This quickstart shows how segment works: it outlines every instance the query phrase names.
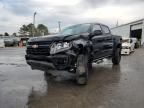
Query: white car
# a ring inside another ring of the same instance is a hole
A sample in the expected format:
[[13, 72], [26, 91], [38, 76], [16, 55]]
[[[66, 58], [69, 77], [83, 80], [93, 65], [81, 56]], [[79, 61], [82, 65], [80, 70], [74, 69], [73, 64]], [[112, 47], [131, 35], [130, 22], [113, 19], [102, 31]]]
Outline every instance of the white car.
[[137, 39], [135, 38], [123, 38], [122, 41], [122, 47], [121, 54], [125, 54], [129, 55], [131, 52], [135, 50], [135, 45], [137, 41]]
[[4, 48], [5, 46], [4, 39], [1, 39], [0, 37], [0, 48]]

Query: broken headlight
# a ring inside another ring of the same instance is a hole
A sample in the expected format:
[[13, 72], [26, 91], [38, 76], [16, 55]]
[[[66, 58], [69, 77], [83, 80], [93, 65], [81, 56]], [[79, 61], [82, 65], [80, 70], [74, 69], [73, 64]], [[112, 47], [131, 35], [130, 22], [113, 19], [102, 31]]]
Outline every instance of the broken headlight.
[[67, 42], [62, 42], [64, 43], [53, 43], [50, 48], [50, 54], [54, 54], [59, 52], [67, 50], [71, 48], [71, 44]]

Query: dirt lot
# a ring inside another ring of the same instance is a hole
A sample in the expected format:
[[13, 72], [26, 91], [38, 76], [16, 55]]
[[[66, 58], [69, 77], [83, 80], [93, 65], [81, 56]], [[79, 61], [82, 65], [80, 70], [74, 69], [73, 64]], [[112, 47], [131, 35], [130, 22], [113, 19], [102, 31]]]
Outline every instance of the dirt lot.
[[90, 72], [88, 85], [84, 86], [79, 86], [75, 84], [74, 80], [74, 76], [75, 75], [63, 72], [50, 71], [51, 74], [49, 76], [45, 76], [44, 71], [37, 69], [41, 66], [35, 66], [36, 70], [32, 70], [30, 66], [27, 65], [24, 58], [25, 52], [25, 48], [7, 48], [3, 49], [0, 49], [0, 108], [59, 108], [144, 108], [144, 66], [144, 49], [139, 49], [134, 53], [129, 56], [123, 56], [120, 66], [112, 66], [110, 61], [100, 64], [93, 64], [93, 70]]

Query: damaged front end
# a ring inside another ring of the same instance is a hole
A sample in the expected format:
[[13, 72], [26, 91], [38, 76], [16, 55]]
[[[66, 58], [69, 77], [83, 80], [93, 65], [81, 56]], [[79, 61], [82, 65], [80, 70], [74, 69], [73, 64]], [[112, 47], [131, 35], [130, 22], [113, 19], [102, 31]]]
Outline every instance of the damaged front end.
[[76, 63], [77, 55], [78, 54], [76, 49], [73, 46], [71, 42], [57, 42], [53, 43], [49, 45], [44, 45], [32, 43], [30, 45], [28, 42], [27, 51], [26, 50], [27, 54], [25, 57], [28, 64], [32, 66], [32, 65], [36, 64], [40, 64], [44, 65], [48, 68], [51, 69], [62, 70], [66, 70], [70, 72], [74, 72], [75, 68], [76, 68], [76, 64], [74, 63]]

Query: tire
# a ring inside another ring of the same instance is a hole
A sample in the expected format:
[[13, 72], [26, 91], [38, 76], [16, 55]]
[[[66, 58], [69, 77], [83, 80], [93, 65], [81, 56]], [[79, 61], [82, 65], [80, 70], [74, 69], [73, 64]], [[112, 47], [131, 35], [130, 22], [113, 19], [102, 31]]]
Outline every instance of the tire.
[[121, 50], [122, 49], [118, 48], [114, 51], [112, 59], [112, 63], [115, 65], [119, 65], [119, 64], [121, 60]]
[[87, 84], [88, 76], [88, 56], [86, 55], [79, 55], [77, 59], [77, 63], [76, 74], [76, 81], [78, 85], [86, 85]]

